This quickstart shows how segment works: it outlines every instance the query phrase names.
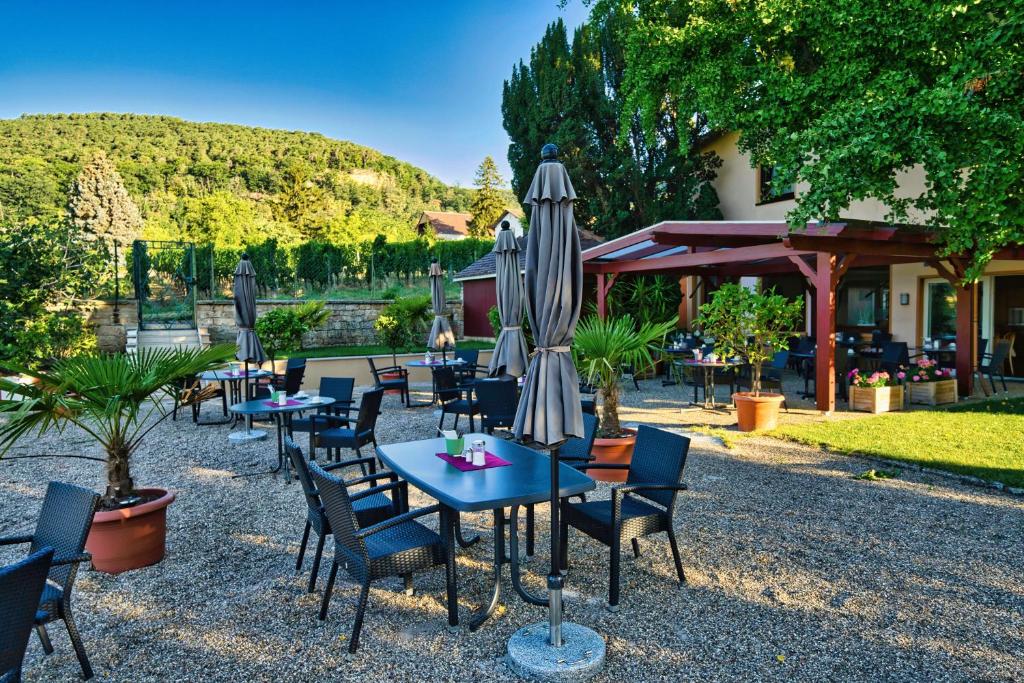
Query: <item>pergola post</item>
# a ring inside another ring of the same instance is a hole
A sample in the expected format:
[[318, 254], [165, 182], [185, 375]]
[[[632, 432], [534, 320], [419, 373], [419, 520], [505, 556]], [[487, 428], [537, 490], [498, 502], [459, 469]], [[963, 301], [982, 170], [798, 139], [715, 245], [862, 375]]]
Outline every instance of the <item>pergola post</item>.
[[958, 393], [963, 397], [969, 397], [973, 391], [973, 374], [976, 358], [977, 323], [976, 312], [976, 283], [964, 285], [965, 265], [957, 259], [951, 258], [950, 263], [951, 268], [947, 268], [941, 261], [934, 261], [929, 264], [952, 285], [956, 294], [956, 346], [955, 364], [957, 379]]
[[607, 277], [605, 273], [596, 273], [597, 289], [597, 313], [599, 318], [603, 320], [607, 317], [607, 295], [616, 278], [616, 273], [611, 273]]
[[834, 276], [837, 255], [826, 252], [818, 252], [816, 256], [816, 267], [814, 277], [815, 295], [815, 335], [817, 348], [815, 354], [815, 383], [816, 405], [819, 411], [830, 413], [835, 410], [835, 350], [836, 286], [838, 278]]

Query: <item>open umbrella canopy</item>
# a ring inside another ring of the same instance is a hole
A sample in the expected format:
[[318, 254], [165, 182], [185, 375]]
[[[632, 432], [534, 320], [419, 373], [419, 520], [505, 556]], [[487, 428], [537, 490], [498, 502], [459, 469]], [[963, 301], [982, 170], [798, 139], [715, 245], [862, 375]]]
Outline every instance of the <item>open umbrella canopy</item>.
[[435, 317], [427, 338], [427, 347], [434, 349], [443, 349], [447, 347], [454, 347], [455, 341], [449, 321], [445, 312], [446, 302], [444, 287], [444, 275], [436, 258], [432, 260], [429, 272], [432, 309]]
[[564, 166], [555, 159], [547, 157], [539, 166], [524, 201], [532, 206], [527, 244], [525, 276], [525, 300], [529, 322], [536, 346], [527, 372], [513, 430], [518, 438], [550, 446], [557, 445], [572, 436], [580, 437], [584, 434], [579, 391], [579, 383], [570, 348], [581, 310], [583, 281], [582, 255], [579, 237], [573, 214], [573, 202], [576, 196]]
[[256, 310], [256, 292], [255, 271], [247, 254], [243, 254], [234, 274], [233, 289], [235, 322], [239, 329], [236, 341], [236, 358], [240, 361], [251, 362], [259, 364], [266, 360], [267, 356], [254, 329], [257, 315]]
[[518, 259], [518, 246], [517, 241], [507, 221], [503, 221], [493, 251], [496, 255], [496, 299], [502, 328], [499, 333], [489, 365], [489, 373], [493, 375], [501, 367], [505, 367], [505, 374], [521, 378], [525, 372], [528, 360], [528, 349], [522, 328], [523, 310], [523, 284]]

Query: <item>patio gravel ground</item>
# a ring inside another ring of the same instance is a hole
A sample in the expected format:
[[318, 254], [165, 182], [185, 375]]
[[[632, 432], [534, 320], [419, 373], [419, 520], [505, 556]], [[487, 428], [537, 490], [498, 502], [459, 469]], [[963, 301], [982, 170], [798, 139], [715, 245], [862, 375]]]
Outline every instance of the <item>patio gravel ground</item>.
[[[1024, 500], [917, 472], [881, 482], [853, 480], [870, 462], [769, 439], [744, 438], [731, 450], [705, 435], [695, 435], [685, 476], [690, 489], [679, 502], [675, 519], [689, 585], [677, 588], [668, 543], [658, 536], [641, 541], [641, 559], [624, 552], [622, 610], [614, 615], [605, 609], [608, 569], [607, 550], [573, 533], [566, 618], [596, 629], [608, 639], [608, 661], [600, 681], [714, 680], [1024, 681]], [[178, 498], [169, 511], [168, 556], [160, 565], [116, 576], [83, 570], [76, 585], [75, 612], [99, 681], [224, 681], [341, 680], [382, 681], [515, 680], [504, 662], [505, 644], [516, 628], [545, 618], [545, 609], [524, 605], [511, 592], [506, 572], [504, 609], [476, 634], [446, 630], [443, 570], [416, 576], [416, 595], [405, 597], [398, 580], [373, 588], [358, 655], [345, 656], [357, 589], [340, 579], [325, 624], [315, 618], [321, 592], [305, 593], [306, 576], [292, 571], [305, 513], [299, 485], [271, 476], [231, 479], [231, 474], [256, 471], [276, 461], [272, 439], [244, 449], [227, 445], [228, 428], [167, 421], [152, 432], [133, 464], [136, 482], [176, 489]], [[0, 461], [0, 535], [31, 530], [48, 479], [54, 478], [102, 489], [102, 467], [89, 461], [48, 459]], [[624, 390], [624, 419], [680, 428], [711, 416], [703, 411], [679, 411], [679, 403], [693, 393], [647, 380], [642, 391]], [[481, 532], [485, 541], [458, 555], [462, 618], [484, 601], [491, 535], [486, 515], [466, 515], [463, 524]], [[25, 681], [69, 681], [79, 672], [65, 632], [56, 624], [50, 630], [57, 652], [47, 659], [33, 635], [25, 664]], [[401, 409], [396, 397], [387, 397], [378, 432], [381, 443], [429, 437], [436, 420], [431, 409]], [[71, 431], [26, 442], [11, 455], [90, 452], [82, 436]], [[547, 509], [538, 508], [538, 555], [528, 563], [530, 588], [540, 591], [545, 571]], [[20, 556], [9, 548], [0, 554], [3, 564]], [[785, 419], [812, 419], [807, 403], [807, 417], [797, 410]], [[431, 502], [414, 490], [413, 506]], [[594, 496], [608, 497], [606, 484]]]

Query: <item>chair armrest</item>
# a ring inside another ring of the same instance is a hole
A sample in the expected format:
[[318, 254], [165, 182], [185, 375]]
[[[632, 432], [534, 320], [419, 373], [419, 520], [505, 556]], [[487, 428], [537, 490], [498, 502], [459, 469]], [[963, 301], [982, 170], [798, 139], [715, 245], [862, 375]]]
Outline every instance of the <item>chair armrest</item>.
[[336, 415], [332, 415], [324, 413], [310, 416], [312, 420], [311, 425], [316, 426], [317, 422], [322, 421], [328, 425], [346, 425], [350, 423], [353, 418], [349, 417], [344, 417]]
[[406, 522], [411, 521], [420, 517], [440, 511], [440, 505], [436, 504], [428, 507], [416, 509], [393, 517], [371, 526], [358, 530], [354, 535], [358, 538], [365, 538], [369, 536]]
[[29, 534], [23, 534], [21, 535], [17, 535], [5, 537], [0, 537], [0, 545], [5, 545], [26, 543], [30, 543], [33, 539], [33, 535]]
[[395, 365], [397, 366], [380, 367], [376, 369], [378, 374], [389, 373], [399, 373], [404, 375], [408, 375], [408, 370], [405, 368]]
[[397, 479], [389, 483], [376, 486], [351, 494], [350, 498], [353, 502], [375, 494], [393, 490], [405, 493], [404, 492], [407, 486], [407, 482]]
[[371, 472], [375, 472], [375, 458], [371, 456], [364, 456], [366, 457], [355, 458], [328, 464], [321, 467], [326, 471], [332, 471], [339, 468], [357, 465], [368, 464], [371, 466]]
[[620, 494], [628, 494], [643, 490], [667, 490], [684, 491], [689, 489], [685, 483], [673, 484], [653, 484], [640, 483], [638, 484], [625, 484], [612, 487], [612, 493], [613, 497]]
[[[393, 483], [397, 482], [398, 480], [397, 474], [393, 472], [381, 472], [372, 474], [354, 479], [344, 481], [345, 487], [357, 486], [366, 483], [374, 483], [379, 480], [386, 479]], [[352, 495], [356, 495], [363, 492], [359, 492]], [[380, 488], [376, 486], [372, 488]]]
[[59, 558], [54, 558], [50, 565], [54, 566], [58, 566], [70, 564], [75, 564], [86, 561], [91, 560], [92, 556], [91, 553], [83, 552], [78, 554]]
[[622, 464], [612, 463], [595, 463], [588, 466], [588, 469], [624, 469], [628, 470], [631, 465], [623, 463]]

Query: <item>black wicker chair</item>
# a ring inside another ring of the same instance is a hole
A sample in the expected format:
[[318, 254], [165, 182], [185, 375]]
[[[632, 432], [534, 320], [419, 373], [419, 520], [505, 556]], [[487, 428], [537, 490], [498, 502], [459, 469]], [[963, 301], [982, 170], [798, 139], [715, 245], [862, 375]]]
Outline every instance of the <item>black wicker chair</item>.
[[472, 398], [472, 390], [460, 387], [456, 375], [451, 367], [441, 367], [434, 371], [435, 386], [440, 406], [441, 413], [437, 428], [438, 432], [442, 430], [445, 417], [450, 414], [455, 414], [455, 420], [452, 428], [457, 429], [459, 417], [463, 415], [468, 416], [470, 424], [470, 432], [475, 431], [475, 422], [474, 418], [480, 411], [477, 401]]
[[587, 469], [629, 469], [626, 483], [612, 487], [611, 499], [578, 503], [562, 500], [561, 533], [561, 565], [568, 568], [568, 527], [573, 527], [610, 547], [609, 609], [617, 610], [620, 596], [620, 549], [622, 539], [630, 539], [635, 557], [641, 555], [637, 538], [661, 532], [667, 533], [680, 585], [686, 581], [673, 528], [673, 513], [678, 492], [687, 489], [682, 478], [690, 441], [687, 437], [640, 425], [631, 464], [590, 464]]
[[485, 365], [482, 369], [479, 365], [479, 350], [473, 349], [456, 349], [453, 354], [454, 359], [464, 361], [464, 363], [453, 367], [461, 384], [473, 383], [477, 378], [478, 373], [486, 375], [487, 369]]
[[284, 374], [274, 374], [269, 383], [258, 385], [254, 398], [264, 398], [270, 395], [271, 390], [283, 391], [287, 394], [294, 394], [300, 391], [306, 368], [306, 358], [287, 358], [286, 367]]
[[512, 428], [518, 404], [517, 385], [515, 378], [494, 379], [478, 380], [474, 387], [475, 398], [480, 417], [481, 430], [493, 435], [494, 428]]
[[46, 547], [13, 564], [0, 569], [0, 680], [4, 683], [20, 683], [22, 664], [28, 641], [53, 557], [54, 548]]
[[559, 459], [574, 467], [580, 467], [594, 459], [591, 452], [599, 425], [599, 419], [594, 415], [583, 413], [584, 434], [582, 438], [574, 437], [566, 441], [559, 449]]
[[[301, 450], [289, 437], [284, 440], [285, 448], [300, 482], [307, 505], [307, 516], [295, 569], [301, 571], [311, 529], [316, 532], [318, 539], [307, 592], [314, 592], [326, 537], [331, 535], [331, 527], [324, 513], [318, 490], [314, 484], [306, 461]], [[361, 498], [353, 504], [356, 516], [361, 526], [369, 526], [406, 511], [408, 503], [400, 498], [397, 491], [393, 491], [390, 499], [385, 493], [375, 493]], [[354, 466], [369, 467], [369, 475], [345, 481], [347, 487], [369, 484], [375, 486], [378, 481], [398, 482], [397, 474], [390, 472], [376, 473], [375, 457], [365, 457], [322, 466], [326, 472]]]
[[334, 555], [319, 614], [319, 620], [325, 620], [339, 567], [344, 567], [350, 576], [361, 585], [355, 620], [348, 647], [350, 653], [356, 653], [371, 583], [385, 577], [402, 576], [407, 593], [412, 593], [412, 574], [445, 565], [450, 596], [454, 581], [448, 566], [448, 550], [440, 535], [414, 520], [441, 511], [438, 505], [408, 511], [368, 527], [362, 526], [353, 507], [362, 498], [388, 490], [395, 491], [403, 501], [408, 499], [406, 482], [400, 481], [382, 485], [351, 495], [345, 482], [321, 468], [317, 462], [310, 462], [309, 467], [334, 535]]
[[581, 397], [581, 408], [583, 413], [592, 415], [596, 414], [596, 400], [597, 388], [591, 384], [581, 381], [579, 385], [579, 389]]
[[81, 487], [59, 482], [50, 482], [40, 512], [34, 534], [0, 538], [0, 545], [29, 542], [31, 554], [45, 547], [54, 548], [54, 557], [46, 585], [40, 598], [35, 620], [37, 633], [46, 654], [51, 654], [53, 650], [45, 626], [55, 620], [63, 620], [82, 669], [83, 679], [90, 679], [93, 673], [74, 620], [71, 608], [72, 589], [79, 563], [90, 559], [90, 555], [84, 551], [85, 543], [99, 499], [99, 495]]
[[[408, 370], [397, 365], [377, 368], [373, 359], [368, 356], [367, 360], [371, 373], [374, 379], [375, 389], [382, 389], [391, 391], [396, 390], [400, 392], [400, 397], [403, 404], [408, 406], [410, 402], [409, 393], [409, 387]], [[385, 374], [398, 376], [393, 378], [383, 378]]]
[[895, 342], [889, 341], [884, 344], [881, 358], [879, 362], [880, 369], [886, 371], [894, 378], [896, 374], [902, 368], [906, 368], [909, 364], [909, 349], [906, 342]]
[[[333, 398], [335, 403], [319, 408], [314, 415], [293, 417], [290, 421], [289, 428], [289, 437], [297, 432], [302, 433], [310, 433], [313, 429], [313, 422], [320, 416], [327, 414], [339, 414], [352, 405], [352, 398], [354, 387], [354, 378], [337, 378], [325, 377], [320, 380], [319, 391], [319, 396]], [[320, 420], [319, 425], [325, 428], [329, 426], [326, 420]]]
[[984, 354], [974, 374], [978, 376], [980, 385], [986, 397], [990, 395], [984, 384], [982, 376], [987, 376], [991, 385], [993, 394], [997, 392], [994, 376], [999, 376], [1003, 387], [1004, 393], [1008, 392], [1004, 374], [1004, 367], [1010, 352], [1011, 346], [1009, 340], [1000, 340], [995, 344], [992, 354]]
[[[363, 393], [358, 407], [339, 408], [339, 412], [350, 415], [352, 411], [357, 411], [356, 417], [324, 414], [316, 416], [316, 420], [311, 422], [310, 441], [310, 459], [315, 460], [315, 448], [320, 447], [327, 448], [329, 455], [332, 448], [336, 460], [340, 460], [340, 449], [345, 448], [354, 450], [357, 456], [361, 455], [360, 448], [371, 443], [376, 447], [375, 429], [384, 393], [384, 389], [374, 389]], [[327, 427], [321, 430], [320, 425], [325, 422], [331, 425], [345, 425]]]

